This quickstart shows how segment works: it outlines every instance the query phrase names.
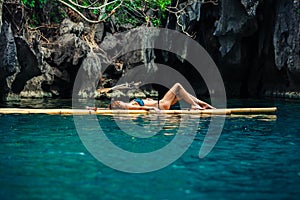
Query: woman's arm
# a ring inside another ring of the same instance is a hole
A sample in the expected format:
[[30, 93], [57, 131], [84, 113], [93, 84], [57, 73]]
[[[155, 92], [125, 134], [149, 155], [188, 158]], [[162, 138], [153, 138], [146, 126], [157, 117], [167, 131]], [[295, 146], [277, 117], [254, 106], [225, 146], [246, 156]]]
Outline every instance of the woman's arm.
[[159, 110], [158, 108], [150, 106], [142, 106], [134, 104], [122, 102], [123, 101], [116, 101], [112, 103], [111, 106], [112, 109], [119, 109], [136, 110], [154, 110], [158, 112]]
[[159, 111], [159, 109], [155, 107], [149, 106], [143, 106], [137, 105], [127, 104], [126, 109], [131, 110], [145, 110], [149, 111], [147, 110], [152, 110]]

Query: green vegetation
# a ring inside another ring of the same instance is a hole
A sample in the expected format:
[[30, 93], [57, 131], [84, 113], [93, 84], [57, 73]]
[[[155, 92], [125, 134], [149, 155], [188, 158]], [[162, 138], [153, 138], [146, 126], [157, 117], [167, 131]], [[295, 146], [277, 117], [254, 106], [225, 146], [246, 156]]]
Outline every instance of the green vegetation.
[[21, 0], [21, 3], [25, 6], [27, 13], [27, 18], [28, 24], [32, 27], [40, 26], [40, 25], [44, 24], [59, 23], [64, 19], [66, 15], [63, 9], [58, 9], [59, 3], [55, 0]]
[[21, 0], [21, 2], [26, 6], [30, 6], [28, 7], [34, 8], [35, 6], [35, 0]]
[[25, 0], [21, 0], [23, 5], [30, 10], [30, 16], [28, 16], [29, 24], [32, 26], [37, 26], [43, 23], [59, 23], [66, 15], [66, 10], [71, 9], [87, 21], [95, 23], [112, 20], [112, 16], [114, 16], [114, 22], [121, 24], [129, 24], [134, 27], [144, 24], [155, 26], [160, 26], [167, 15], [167, 7], [171, 5], [171, 0], [93, 0]]

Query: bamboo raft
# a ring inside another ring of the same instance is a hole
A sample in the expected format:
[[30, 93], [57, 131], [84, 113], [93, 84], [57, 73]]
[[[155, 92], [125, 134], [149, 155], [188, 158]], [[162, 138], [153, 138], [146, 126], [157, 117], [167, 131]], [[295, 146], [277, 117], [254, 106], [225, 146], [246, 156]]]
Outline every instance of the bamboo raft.
[[190, 115], [259, 115], [257, 114], [274, 115], [278, 109], [275, 107], [269, 107], [267, 108], [234, 108], [218, 109], [196, 110], [161, 110], [159, 113], [153, 110], [119, 110], [99, 109], [95, 110], [81, 109], [40, 109], [18, 108], [0, 108], [0, 114], [40, 114], [61, 115], [92, 115], [90, 114], [99, 115], [108, 115], [121, 114], [125, 115], [132, 114], [175, 114], [179, 115], [183, 114]]

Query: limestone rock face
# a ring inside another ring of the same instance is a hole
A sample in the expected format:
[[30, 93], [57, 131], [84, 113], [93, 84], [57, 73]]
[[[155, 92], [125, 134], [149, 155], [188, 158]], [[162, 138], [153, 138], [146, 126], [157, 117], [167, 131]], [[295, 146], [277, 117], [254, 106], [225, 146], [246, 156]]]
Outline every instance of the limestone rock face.
[[[9, 47], [1, 48], [7, 51], [9, 56], [17, 55], [20, 69], [17, 71], [7, 65], [2, 65], [5, 72], [0, 74], [15, 75], [8, 80], [8, 84], [4, 81], [6, 84], [6, 91], [12, 93], [17, 94], [22, 97], [32, 97], [36, 98], [49, 97], [60, 97], [67, 98], [71, 97], [73, 83], [77, 74], [78, 70], [90, 51], [90, 48], [86, 41], [82, 40], [81, 38], [84, 28], [82, 23], [74, 23], [69, 20], [65, 20], [61, 25], [60, 30], [60, 34], [53, 42], [50, 46], [43, 47], [41, 42], [36, 39], [36, 37], [26, 38], [22, 36], [16, 36], [15, 39], [16, 43], [15, 48], [15, 53], [11, 52]], [[11, 66], [17, 67], [16, 66], [15, 62]], [[85, 66], [85, 70], [90, 71]]]
[[3, 100], [9, 91], [9, 87], [8, 89], [6, 78], [14, 74], [17, 70], [17, 61], [16, 54], [17, 56], [16, 46], [11, 28], [11, 26], [6, 22], [5, 21], [2, 27], [1, 26], [0, 41], [0, 98]]
[[12, 84], [12, 88], [11, 88], [13, 92], [18, 94], [19, 93], [23, 90], [25, 85], [27, 81], [36, 76], [41, 75], [41, 70], [39, 65], [37, 56], [32, 50], [27, 42], [27, 41], [20, 37], [16, 38], [16, 43], [18, 51], [17, 52], [18, 59], [20, 66], [20, 72], [17, 74], [15, 79]]
[[[2, 25], [2, 12], [3, 0], [0, 0], [0, 28], [3, 26]], [[1, 28], [0, 30], [0, 34], [1, 32]]]
[[[241, 42], [242, 38], [253, 34], [257, 30], [257, 26], [256, 22], [254, 18], [255, 14], [255, 8], [253, 12], [252, 9], [245, 10], [242, 6], [248, 8], [249, 2], [244, 0], [242, 5], [240, 0], [221, 0], [221, 17], [217, 24], [215, 34], [218, 38], [220, 43], [220, 52], [223, 57], [231, 52], [232, 54], [230, 62], [234, 64], [237, 63], [241, 63]], [[258, 0], [255, 2], [258, 3]]]
[[[2, 5], [3, 0], [0, 0], [0, 23], [1, 29], [0, 52], [0, 98], [4, 99], [10, 92], [25, 97], [57, 97], [66, 98], [71, 97], [75, 80], [80, 75], [81, 87], [77, 92], [78, 97], [91, 98], [97, 86], [106, 87], [114, 86], [125, 73], [135, 80], [143, 81], [159, 72], [158, 63], [168, 65], [184, 75], [191, 83], [198, 95], [207, 95], [206, 85], [185, 58], [190, 50], [187, 45], [180, 47], [177, 55], [168, 52], [155, 49], [143, 49], [143, 47], [152, 42], [158, 37], [165, 37], [149, 33], [132, 38], [130, 32], [125, 36], [125, 40], [120, 40], [121, 31], [130, 30], [132, 26], [125, 24], [117, 24], [113, 16], [111, 22], [92, 25], [80, 20], [72, 21], [66, 18], [57, 29], [51, 29], [51, 33], [44, 40], [39, 37], [43, 34], [30, 35], [19, 30], [19, 26], [23, 26], [21, 7], [17, 7], [18, 19], [1, 25], [2, 20], [10, 19], [7, 13], [13, 13], [4, 10], [12, 7]], [[300, 12], [300, 2], [296, 0], [275, 1], [271, 0], [230, 0], [208, 1], [204, 3], [200, 0], [184, 0], [177, 2], [182, 12], [168, 14], [162, 23], [165, 28], [177, 30], [199, 42], [209, 53], [220, 70], [229, 97], [253, 97], [272, 94], [300, 92]], [[142, 65], [148, 73], [128, 73], [132, 69]], [[141, 50], [130, 52], [126, 49], [128, 44], [137, 46]], [[162, 40], [165, 46], [173, 47], [172, 41]], [[216, 6], [210, 2], [218, 2]]]
[[[232, 78], [228, 76], [235, 70], [237, 77], [233, 76], [232, 83], [227, 87], [237, 91], [236, 94], [248, 96], [262, 94], [268, 91], [300, 91], [300, 22], [299, 24], [300, 17], [299, 12], [300, 2], [291, 0], [274, 2], [269, 0], [222, 0], [220, 10], [220, 20], [218, 20], [217, 26], [214, 34], [218, 38], [220, 46], [220, 51], [222, 59], [217, 60], [218, 64], [225, 75], [224, 79], [228, 80]], [[234, 89], [234, 85], [239, 87]]]
[[1, 74], [2, 77], [5, 77], [13, 75], [16, 71], [16, 66], [17, 62], [16, 55], [16, 46], [13, 35], [10, 25], [6, 22], [5, 22], [2, 27], [1, 31], [0, 42], [0, 47], [1, 63], [0, 68], [2, 73]]
[[[201, 4], [201, 12], [193, 10], [195, 17], [200, 13], [200, 19], [194, 17], [193, 20], [186, 20], [182, 21], [182, 27], [189, 27], [184, 30], [192, 35], [210, 54], [219, 68], [225, 83], [228, 96], [246, 97], [249, 96], [258, 96], [273, 93], [273, 91], [300, 91], [300, 58], [299, 54], [300, 42], [300, 29], [299, 16], [300, 2], [292, 0], [283, 1], [261, 0], [220, 0], [217, 6], [206, 4]], [[189, 16], [192, 9], [186, 10], [186, 16]], [[169, 21], [168, 25], [177, 23]], [[168, 26], [176, 30], [176, 26]], [[168, 54], [165, 58], [169, 58]], [[195, 8], [196, 2], [193, 5]]]
[[275, 63], [278, 69], [281, 70], [286, 67], [287, 69], [290, 87], [294, 90], [300, 90], [300, 28], [300, 13], [299, 15], [300, 1], [286, 0], [288, 1], [280, 1], [278, 2], [276, 11], [277, 13], [273, 41], [275, 57]]

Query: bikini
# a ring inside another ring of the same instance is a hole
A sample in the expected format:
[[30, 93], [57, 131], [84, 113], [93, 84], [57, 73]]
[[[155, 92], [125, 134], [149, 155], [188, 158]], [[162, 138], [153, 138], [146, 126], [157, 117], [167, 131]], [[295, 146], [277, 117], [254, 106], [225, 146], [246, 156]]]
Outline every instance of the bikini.
[[140, 106], [144, 106], [144, 103], [142, 99], [138, 98], [134, 99], [134, 101], [138, 103]]
[[[144, 106], [145, 105], [142, 99], [138, 98], [134, 99], [134, 101], [138, 103], [140, 106]], [[160, 109], [159, 100], [158, 101], [158, 109]]]

